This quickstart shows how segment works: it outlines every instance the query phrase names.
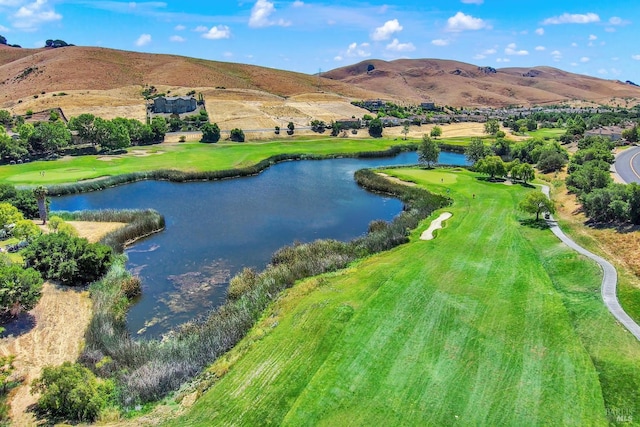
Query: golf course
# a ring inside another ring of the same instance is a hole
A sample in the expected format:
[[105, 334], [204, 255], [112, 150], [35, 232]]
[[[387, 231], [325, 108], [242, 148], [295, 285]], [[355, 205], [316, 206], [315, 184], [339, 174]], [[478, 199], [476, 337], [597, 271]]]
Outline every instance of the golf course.
[[[640, 411], [639, 342], [617, 323], [605, 307], [600, 296], [601, 271], [596, 264], [566, 247], [547, 229], [516, 208], [526, 194], [538, 188], [484, 181], [468, 170], [405, 168], [381, 170], [386, 174], [450, 196], [454, 204], [435, 213], [412, 232], [410, 242], [389, 251], [366, 258], [344, 270], [304, 280], [283, 294], [265, 313], [246, 338], [208, 369], [209, 382], [194, 405], [166, 424], [192, 426], [225, 425], [493, 425], [603, 425], [636, 419]], [[420, 234], [444, 211], [452, 213], [432, 240], [420, 240]]]

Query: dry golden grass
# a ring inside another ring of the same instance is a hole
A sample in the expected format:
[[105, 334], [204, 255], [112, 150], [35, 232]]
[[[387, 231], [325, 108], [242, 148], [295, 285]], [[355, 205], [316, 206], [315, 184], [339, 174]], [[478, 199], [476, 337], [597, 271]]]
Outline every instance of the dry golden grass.
[[[573, 232], [591, 241], [599, 250], [604, 257], [612, 262], [619, 268], [626, 270], [632, 286], [640, 290], [640, 227], [632, 226], [617, 228], [604, 227], [600, 228], [587, 225], [587, 218], [581, 210], [581, 206], [574, 195], [567, 192], [566, 188], [563, 184], [553, 190], [553, 197], [556, 202], [557, 214], [559, 218], [571, 224]], [[556, 180], [565, 180], [566, 172], [556, 175], [541, 175], [541, 177], [549, 182]]]

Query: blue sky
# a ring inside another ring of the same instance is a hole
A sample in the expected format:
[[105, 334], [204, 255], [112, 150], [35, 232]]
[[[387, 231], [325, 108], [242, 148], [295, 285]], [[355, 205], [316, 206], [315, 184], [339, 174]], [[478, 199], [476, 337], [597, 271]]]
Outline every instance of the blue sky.
[[452, 59], [484, 66], [502, 67], [547, 65], [578, 73], [609, 79], [631, 80], [640, 84], [639, 1], [545, 0], [515, 2], [506, 0], [431, 0], [386, 2], [381, 1], [323, 0], [152, 1], [54, 0], [0, 0], [0, 31], [9, 41], [27, 47], [42, 47], [46, 39], [61, 39], [77, 45], [98, 46], [146, 52], [176, 54], [214, 60], [252, 64], [307, 73], [324, 71], [370, 59], [427, 58]]

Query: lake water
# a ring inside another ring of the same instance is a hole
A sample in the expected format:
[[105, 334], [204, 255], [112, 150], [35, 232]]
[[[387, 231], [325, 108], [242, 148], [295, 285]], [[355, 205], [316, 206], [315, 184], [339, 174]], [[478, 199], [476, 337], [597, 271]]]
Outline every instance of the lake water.
[[[401, 154], [392, 158], [362, 159], [340, 159], [286, 162], [275, 165], [256, 176], [221, 181], [178, 183], [159, 181], [144, 181], [90, 193], [52, 198], [51, 210], [141, 209], [153, 208], [165, 216], [167, 229], [127, 248], [128, 268], [143, 280], [143, 296], [129, 309], [127, 322], [130, 330], [136, 336], [157, 337], [174, 327], [223, 303], [229, 279], [245, 266], [263, 269], [277, 249], [296, 241], [307, 242], [322, 238], [350, 240], [365, 233], [370, 221], [377, 219], [390, 220], [402, 210], [402, 203], [396, 199], [370, 193], [357, 186], [352, 176], [357, 169], [383, 166], [417, 163], [416, 152]], [[467, 162], [462, 154], [441, 153], [440, 163], [463, 165]]]

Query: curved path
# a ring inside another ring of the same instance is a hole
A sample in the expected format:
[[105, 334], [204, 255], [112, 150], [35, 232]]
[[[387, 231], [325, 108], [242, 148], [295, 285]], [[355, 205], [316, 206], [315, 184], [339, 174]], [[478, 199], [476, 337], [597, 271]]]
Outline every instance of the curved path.
[[[550, 215], [550, 219], [546, 222], [550, 225], [551, 230], [561, 241], [574, 250], [598, 263], [603, 271], [603, 277], [601, 289], [602, 298], [607, 308], [619, 322], [640, 341], [640, 327], [623, 309], [618, 301], [616, 292], [617, 280], [617, 273], [614, 266], [610, 262], [578, 245], [562, 231], [555, 220]], [[549, 187], [543, 184], [542, 191], [549, 198]]]
[[635, 182], [640, 184], [640, 147], [631, 147], [617, 154], [615, 160], [613, 170], [624, 182], [629, 183]]

